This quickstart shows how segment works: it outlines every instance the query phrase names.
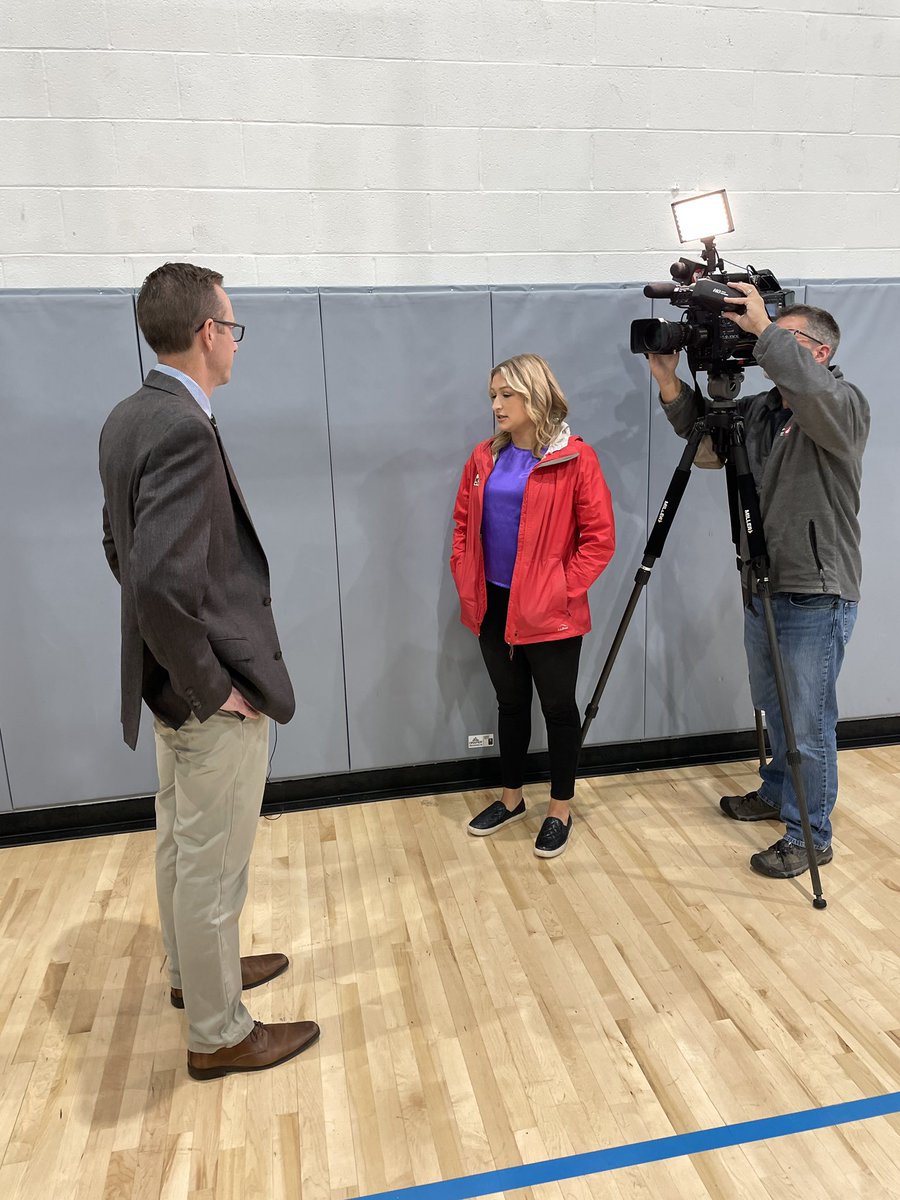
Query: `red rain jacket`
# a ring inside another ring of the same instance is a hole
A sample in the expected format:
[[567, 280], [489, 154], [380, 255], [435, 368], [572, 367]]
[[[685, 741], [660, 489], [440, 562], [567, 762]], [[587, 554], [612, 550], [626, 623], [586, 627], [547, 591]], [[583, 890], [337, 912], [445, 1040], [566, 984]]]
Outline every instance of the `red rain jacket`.
[[[505, 637], [509, 645], [558, 640], [586, 634], [591, 627], [587, 590], [611, 560], [615, 545], [614, 520], [611, 499], [595, 451], [579, 437], [570, 435], [561, 448], [552, 447], [529, 474], [524, 492]], [[454, 511], [455, 525], [450, 567], [460, 598], [461, 622], [478, 635], [487, 607], [484, 559], [481, 534], [484, 485], [495, 463], [490, 439], [477, 444], [462, 473]]]

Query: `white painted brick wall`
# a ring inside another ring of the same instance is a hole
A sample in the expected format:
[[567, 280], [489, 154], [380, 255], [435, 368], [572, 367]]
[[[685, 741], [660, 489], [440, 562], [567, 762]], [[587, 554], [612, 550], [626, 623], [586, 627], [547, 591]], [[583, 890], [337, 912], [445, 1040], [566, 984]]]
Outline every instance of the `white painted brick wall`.
[[0, 6], [0, 287], [137, 284], [163, 258], [187, 258], [218, 266], [231, 284], [378, 285], [639, 280], [663, 276], [678, 248], [668, 206], [673, 194], [728, 186], [738, 231], [719, 242], [724, 255], [794, 277], [900, 276], [900, 0], [442, 0], [65, 0], [9, 0]]

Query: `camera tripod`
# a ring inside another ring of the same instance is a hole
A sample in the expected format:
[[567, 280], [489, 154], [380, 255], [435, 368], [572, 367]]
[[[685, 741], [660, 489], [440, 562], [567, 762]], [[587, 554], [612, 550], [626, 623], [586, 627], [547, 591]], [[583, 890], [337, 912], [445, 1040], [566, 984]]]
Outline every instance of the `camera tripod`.
[[[768, 556], [756, 487], [749, 464], [745, 441], [744, 421], [735, 404], [743, 373], [737, 369], [710, 376], [708, 385], [711, 401], [705, 415], [696, 421], [671, 480], [644, 551], [631, 594], [582, 723], [581, 742], [583, 746], [625, 634], [656, 559], [660, 557], [686, 487], [702, 440], [708, 434], [718, 457], [724, 461], [732, 538], [737, 555], [738, 570], [742, 568], [741, 529], [746, 533], [749, 566], [763, 610], [778, 699], [782, 715], [788, 762], [799, 808], [814, 897], [813, 906], [819, 910], [826, 907], [822, 889], [800, 769], [801, 757], [797, 747], [772, 607]], [[765, 747], [760, 713], [756, 712], [756, 726], [761, 765], [765, 762]], [[702, 397], [695, 382], [696, 396]]]

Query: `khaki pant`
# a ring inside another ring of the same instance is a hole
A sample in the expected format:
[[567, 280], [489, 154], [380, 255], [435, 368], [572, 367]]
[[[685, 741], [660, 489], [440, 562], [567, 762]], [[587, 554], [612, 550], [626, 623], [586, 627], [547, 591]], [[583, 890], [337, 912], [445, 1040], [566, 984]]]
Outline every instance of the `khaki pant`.
[[192, 715], [178, 731], [154, 721], [159, 779], [156, 807], [157, 842], [156, 863], [157, 890], [164, 947], [169, 960], [171, 986], [182, 989], [189, 1026], [188, 1049], [207, 1053], [241, 1042], [253, 1029], [253, 1020], [241, 1000], [239, 919], [247, 891], [249, 862], [261, 806], [267, 766], [269, 718], [245, 719], [220, 710], [202, 724]]

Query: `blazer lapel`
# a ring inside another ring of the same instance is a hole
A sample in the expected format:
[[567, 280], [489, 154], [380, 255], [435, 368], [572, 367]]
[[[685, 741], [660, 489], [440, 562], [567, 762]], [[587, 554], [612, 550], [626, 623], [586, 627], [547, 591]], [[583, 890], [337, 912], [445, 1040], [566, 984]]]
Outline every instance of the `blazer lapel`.
[[238, 501], [262, 551], [262, 546], [253, 524], [247, 504], [242, 492], [235, 472], [222, 442], [214, 415], [211, 421], [233, 493]]
[[[223, 445], [214, 416], [211, 422], [232, 492], [237, 500], [265, 560], [265, 555], [258, 535], [232, 465]], [[169, 394], [187, 401], [189, 405], [197, 409], [206, 417], [205, 413], [195, 399], [179, 380], [165, 373], [151, 369], [145, 379], [145, 386], [164, 391]]]

